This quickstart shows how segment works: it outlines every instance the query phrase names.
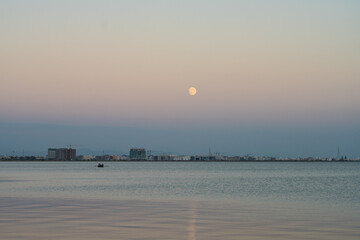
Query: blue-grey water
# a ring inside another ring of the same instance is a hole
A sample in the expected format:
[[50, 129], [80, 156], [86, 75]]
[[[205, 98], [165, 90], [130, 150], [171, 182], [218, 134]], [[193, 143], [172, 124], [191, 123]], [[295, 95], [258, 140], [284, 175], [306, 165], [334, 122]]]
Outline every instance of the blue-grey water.
[[[111, 212], [124, 212], [124, 208], [118, 209], [114, 206], [121, 205], [133, 209], [128, 217], [137, 212], [138, 221], [131, 226], [145, 226], [144, 235], [155, 233], [146, 229], [154, 224], [152, 215], [173, 220], [181, 217], [178, 212], [190, 211], [193, 230], [186, 226], [186, 239], [216, 238], [235, 239], [243, 234], [244, 239], [269, 238], [296, 238], [290, 234], [297, 231], [301, 233], [300, 239], [304, 239], [314, 234], [319, 238], [339, 237], [356, 240], [360, 232], [358, 214], [360, 210], [360, 162], [334, 162], [275, 162], [269, 163], [259, 162], [239, 163], [216, 162], [106, 162], [104, 168], [97, 168], [95, 162], [0, 162], [0, 204], [13, 210], [4, 211], [10, 216], [19, 215], [17, 220], [21, 222], [21, 213], [16, 211], [22, 205], [42, 204], [45, 209], [60, 205], [64, 208], [78, 206], [97, 206], [103, 204], [110, 206]], [[214, 235], [207, 235], [212, 231], [195, 231], [196, 221], [208, 225], [224, 226]], [[82, 211], [75, 209], [80, 219], [88, 219], [89, 209]], [[127, 231], [130, 235], [122, 239], [142, 239], [139, 232], [131, 234]], [[171, 234], [179, 230], [184, 224], [174, 222]], [[16, 239], [26, 239], [15, 234], [16, 228], [8, 236]], [[259, 224], [259, 231], [250, 232], [254, 224]], [[76, 238], [81, 239], [90, 237], [79, 233]], [[288, 221], [296, 224], [296, 231], [293, 224], [284, 229]], [[98, 219], [96, 223], [110, 221], [105, 219]], [[275, 226], [269, 227], [271, 221], [278, 222]], [[45, 217], [53, 216], [48, 212], [44, 212]], [[241, 232], [238, 228], [240, 224], [244, 228]], [[226, 232], [233, 234], [224, 238]], [[141, 223], [149, 217], [148, 222]], [[162, 238], [156, 234], [158, 240]], [[165, 234], [164, 239], [170, 236]], [[44, 234], [44, 239], [49, 235]]]
[[181, 200], [202, 199], [212, 200], [273, 201], [305, 201], [344, 205], [358, 208], [360, 204], [360, 163], [270, 163], [256, 162], [246, 163], [212, 162], [206, 163], [182, 162], [111, 162], [105, 163], [105, 168], [97, 168], [95, 162], [2, 162], [0, 170], [0, 191], [2, 196], [17, 197], [52, 197], [126, 199], [156, 200], [163, 199], [177, 199]]

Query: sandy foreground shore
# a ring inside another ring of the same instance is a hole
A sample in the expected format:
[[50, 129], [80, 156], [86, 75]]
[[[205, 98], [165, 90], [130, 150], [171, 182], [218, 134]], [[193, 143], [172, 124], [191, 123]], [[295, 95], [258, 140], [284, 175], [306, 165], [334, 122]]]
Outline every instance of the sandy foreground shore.
[[0, 198], [0, 221], [1, 239], [143, 239], [185, 239], [189, 240], [210, 239], [360, 239], [360, 218], [355, 215], [328, 214], [304, 208], [293, 209], [284, 207], [269, 207], [231, 203], [233, 204], [198, 201], [139, 201], [121, 200], [115, 201], [54, 199], [14, 198]]

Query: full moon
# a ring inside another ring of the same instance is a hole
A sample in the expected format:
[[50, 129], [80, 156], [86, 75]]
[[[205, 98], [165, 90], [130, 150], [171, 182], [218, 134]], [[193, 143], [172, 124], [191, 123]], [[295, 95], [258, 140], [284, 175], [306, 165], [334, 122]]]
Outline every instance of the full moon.
[[191, 96], [192, 94], [192, 96], [196, 94], [197, 92], [196, 88], [194, 87], [190, 87], [188, 91]]

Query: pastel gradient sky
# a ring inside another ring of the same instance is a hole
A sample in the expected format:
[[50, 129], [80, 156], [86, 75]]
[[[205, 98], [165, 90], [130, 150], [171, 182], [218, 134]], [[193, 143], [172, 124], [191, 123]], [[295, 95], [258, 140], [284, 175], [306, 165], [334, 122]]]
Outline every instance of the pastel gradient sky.
[[[47, 145], [60, 146], [74, 141], [89, 149], [108, 148], [126, 152], [128, 147], [141, 145], [150, 149], [183, 153], [206, 152], [210, 144], [216, 150], [234, 154], [309, 156], [334, 156], [339, 145], [349, 156], [360, 157], [360, 1], [351, 0], [345, 1], [237, 1], [233, 0], [147, 1], [13, 1], [2, 0], [0, 7], [0, 154], [25, 147], [37, 151], [47, 150]], [[187, 89], [192, 86], [197, 87], [198, 95], [190, 96]], [[99, 140], [91, 142], [88, 137], [82, 137], [85, 132]], [[116, 136], [127, 136], [115, 144]], [[35, 134], [31, 131], [34, 127], [43, 129]], [[70, 128], [74, 130], [62, 136], [63, 132]], [[50, 134], [46, 129], [59, 129]]]

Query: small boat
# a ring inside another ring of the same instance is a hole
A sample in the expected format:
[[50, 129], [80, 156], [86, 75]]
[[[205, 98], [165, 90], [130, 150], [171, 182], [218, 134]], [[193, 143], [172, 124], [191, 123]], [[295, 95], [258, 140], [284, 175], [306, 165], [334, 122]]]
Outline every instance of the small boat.
[[103, 163], [98, 163], [97, 167], [102, 167], [100, 168], [104, 167], [104, 164]]

